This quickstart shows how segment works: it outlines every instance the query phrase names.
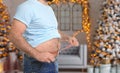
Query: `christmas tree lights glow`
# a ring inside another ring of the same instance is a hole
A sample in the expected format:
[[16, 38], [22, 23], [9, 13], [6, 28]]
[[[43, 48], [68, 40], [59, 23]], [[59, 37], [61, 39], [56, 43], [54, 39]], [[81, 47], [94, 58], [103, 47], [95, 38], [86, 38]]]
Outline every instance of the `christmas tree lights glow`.
[[101, 10], [100, 9], [101, 14], [102, 14], [100, 18], [102, 18], [98, 21], [98, 25], [99, 24], [97, 29], [96, 30], [95, 38], [93, 39], [95, 39], [94, 42], [93, 51], [91, 53], [91, 59], [90, 63], [93, 65], [102, 64], [120, 64], [120, 0], [119, 2], [116, 0], [105, 0], [103, 4], [103, 6]]

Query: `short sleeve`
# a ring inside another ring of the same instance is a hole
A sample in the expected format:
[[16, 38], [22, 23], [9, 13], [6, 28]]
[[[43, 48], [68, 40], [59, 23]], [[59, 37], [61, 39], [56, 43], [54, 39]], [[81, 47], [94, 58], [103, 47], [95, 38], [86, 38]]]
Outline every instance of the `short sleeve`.
[[31, 7], [23, 6], [18, 6], [14, 17], [13, 18], [18, 20], [25, 24], [27, 27], [29, 25], [32, 20], [33, 14], [31, 9], [29, 8]]

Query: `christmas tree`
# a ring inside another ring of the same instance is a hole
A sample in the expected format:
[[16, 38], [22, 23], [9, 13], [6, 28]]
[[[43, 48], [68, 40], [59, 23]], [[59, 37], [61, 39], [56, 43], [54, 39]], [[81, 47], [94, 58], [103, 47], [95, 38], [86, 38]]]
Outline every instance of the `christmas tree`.
[[8, 13], [7, 8], [1, 1], [0, 3], [0, 58], [2, 58], [8, 56], [8, 53], [16, 50], [15, 49], [15, 48], [12, 43], [8, 40], [7, 35], [8, 31], [9, 32], [11, 24], [10, 26], [10, 17]]
[[92, 48], [93, 48], [91, 54], [91, 59], [90, 63], [94, 65], [102, 64], [113, 63], [119, 63], [120, 59], [120, 0], [105, 0], [101, 9], [100, 10], [101, 14], [100, 19], [98, 22], [99, 25], [98, 25], [95, 36], [94, 40], [94, 44]]
[[[13, 58], [9, 56], [13, 56], [10, 54], [13, 53], [18, 54], [16, 55], [19, 59], [20, 60], [22, 60], [22, 57], [18, 49], [16, 49], [16, 47], [12, 44], [14, 43], [11, 43], [7, 37], [7, 35], [11, 28], [10, 16], [7, 10], [6, 4], [5, 6], [2, 0], [0, 0], [0, 61], [3, 62], [5, 63], [4, 64], [2, 68], [5, 70], [3, 71], [9, 72], [11, 69], [11, 58]], [[0, 71], [1, 73], [3, 70]], [[18, 59], [15, 60], [17, 61]], [[3, 60], [4, 58], [4, 61]]]

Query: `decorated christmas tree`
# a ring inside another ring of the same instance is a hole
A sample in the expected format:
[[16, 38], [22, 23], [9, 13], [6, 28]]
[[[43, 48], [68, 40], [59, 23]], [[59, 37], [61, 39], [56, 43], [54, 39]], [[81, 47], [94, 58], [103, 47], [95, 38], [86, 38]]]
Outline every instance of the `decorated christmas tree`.
[[[0, 68], [3, 70], [0, 70], [0, 73], [2, 73], [2, 71], [7, 71], [5, 72], [10, 71], [11, 63], [10, 65], [11, 61], [11, 56], [10, 58], [11, 54], [10, 56], [11, 53], [15, 53], [15, 56], [17, 53], [17, 56], [20, 60], [22, 58], [18, 51], [15, 47], [9, 40], [7, 37], [7, 35], [10, 30], [11, 26], [10, 20], [10, 16], [7, 10], [7, 8], [4, 4], [2, 0], [0, 0], [0, 60], [1, 64], [0, 62]], [[4, 62], [3, 60], [4, 58]]]
[[91, 59], [90, 63], [93, 65], [104, 64], [112, 63], [113, 64], [120, 63], [120, 0], [105, 0], [103, 4], [102, 3], [102, 8], [100, 10], [101, 14], [100, 19], [98, 22], [99, 25], [98, 26], [96, 30], [96, 33], [94, 39], [94, 43], [93, 48], [91, 54]]
[[8, 13], [7, 8], [1, 1], [0, 4], [0, 58], [2, 58], [8, 56], [8, 53], [14, 51], [15, 49], [15, 48], [12, 43], [8, 40], [7, 35], [7, 34], [9, 31], [11, 25], [10, 24], [10, 17]]

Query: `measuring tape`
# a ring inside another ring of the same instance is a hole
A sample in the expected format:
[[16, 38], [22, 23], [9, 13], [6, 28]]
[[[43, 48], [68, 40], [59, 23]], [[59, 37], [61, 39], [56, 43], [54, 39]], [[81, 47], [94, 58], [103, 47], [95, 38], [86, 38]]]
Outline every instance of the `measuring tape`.
[[[60, 49], [60, 52], [70, 48], [71, 47], [73, 46], [70, 44], [65, 47]], [[76, 37], [80, 32], [83, 32], [83, 30], [78, 30], [80, 31], [76, 31], [75, 34], [74, 32], [72, 37]]]

